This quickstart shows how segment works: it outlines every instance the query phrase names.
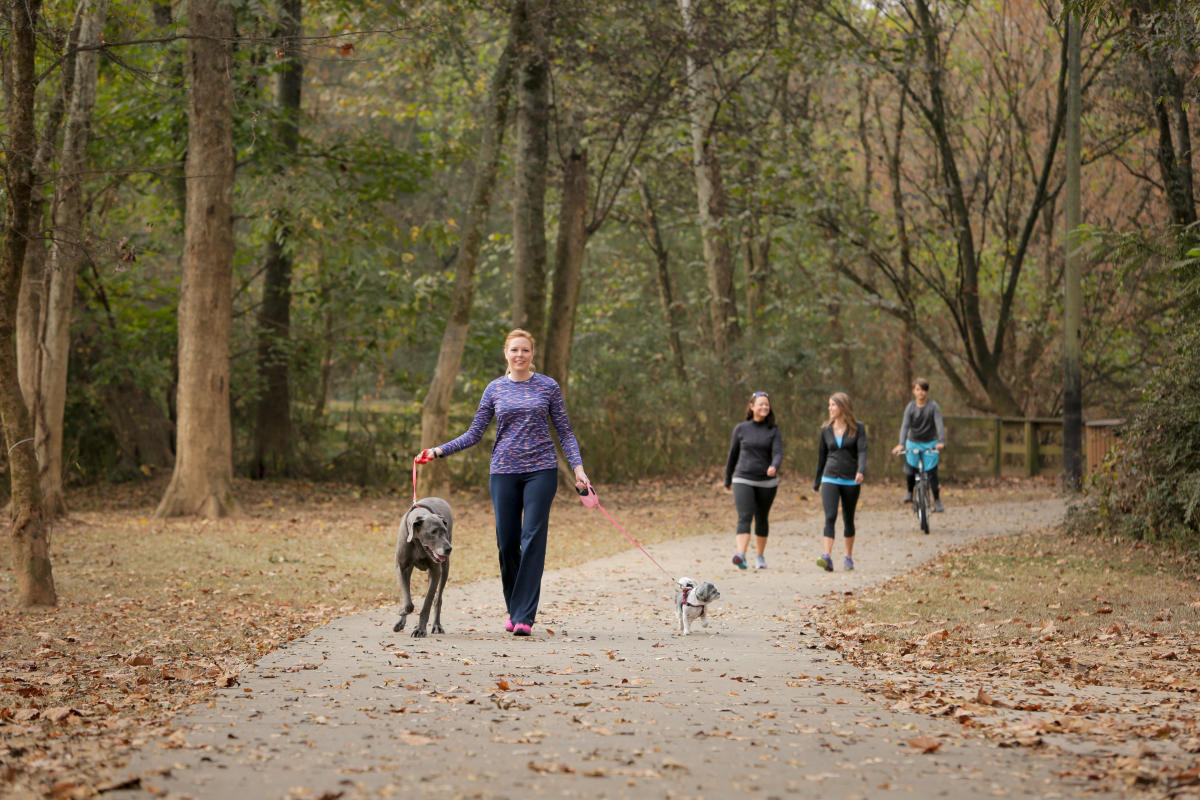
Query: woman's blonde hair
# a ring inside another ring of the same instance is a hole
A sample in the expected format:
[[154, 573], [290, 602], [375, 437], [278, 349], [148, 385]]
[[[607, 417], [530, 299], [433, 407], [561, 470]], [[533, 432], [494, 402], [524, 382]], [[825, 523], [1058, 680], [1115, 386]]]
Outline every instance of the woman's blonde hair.
[[[506, 353], [510, 342], [515, 338], [525, 338], [529, 340], [532, 353], [536, 353], [535, 339], [532, 334], [523, 329], [513, 329], [507, 335], [504, 344], [504, 352]], [[531, 355], [530, 364], [530, 370], [534, 371], [534, 360]], [[511, 370], [506, 366], [505, 376], [510, 374]]]
[[[840, 409], [842, 418], [847, 427], [847, 432], [851, 435], [857, 435], [858, 431], [858, 424], [854, 415], [850, 398], [845, 392], [835, 392], [828, 398]], [[832, 426], [834, 420], [831, 416], [825, 426]]]

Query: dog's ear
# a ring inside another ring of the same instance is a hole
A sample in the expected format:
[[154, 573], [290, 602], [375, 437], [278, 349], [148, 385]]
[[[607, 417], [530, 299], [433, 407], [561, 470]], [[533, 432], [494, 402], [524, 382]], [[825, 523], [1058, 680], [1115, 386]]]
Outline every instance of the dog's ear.
[[417, 526], [420, 522], [420, 518], [414, 519], [409, 516], [407, 524], [408, 529], [407, 542], [412, 543]]

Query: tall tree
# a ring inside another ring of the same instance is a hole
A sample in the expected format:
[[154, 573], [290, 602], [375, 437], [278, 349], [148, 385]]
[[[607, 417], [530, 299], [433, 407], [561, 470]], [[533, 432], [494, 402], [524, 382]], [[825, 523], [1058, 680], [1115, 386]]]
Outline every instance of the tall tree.
[[65, 45], [58, 92], [45, 115], [33, 168], [34, 191], [31, 210], [30, 245], [26, 249], [17, 319], [17, 357], [22, 390], [35, 421], [39, 415], [38, 385], [41, 319], [47, 280], [45, 274], [48, 256], [43, 229], [47, 194], [43, 187], [51, 185], [50, 181], [44, 180], [58, 148], [59, 132], [72, 94], [79, 32], [84, 6], [78, 9]]
[[568, 390], [570, 356], [582, 280], [582, 266], [589, 232], [586, 223], [588, 192], [588, 150], [578, 139], [574, 139], [564, 159], [558, 230], [553, 273], [550, 308], [545, 345], [541, 348], [544, 373], [558, 382], [565, 394]]
[[175, 466], [173, 476], [155, 513], [160, 516], [195, 515], [216, 518], [237, 510], [233, 487], [229, 349], [232, 321], [233, 213], [234, 154], [232, 136], [232, 48], [234, 33], [233, 9], [227, 0], [188, 0], [189, 29], [188, 54], [189, 115], [184, 253], [178, 319], [179, 384]]
[[517, 108], [515, 124], [515, 144], [513, 210], [513, 324], [530, 332], [540, 344], [545, 342], [547, 243], [545, 229], [545, 200], [548, 166], [550, 69], [548, 49], [551, 23], [549, 3], [544, 0], [516, 0], [517, 30]]
[[709, 21], [705, 19], [698, 8], [704, 0], [678, 0], [688, 45], [686, 60], [687, 94], [693, 149], [693, 166], [699, 218], [708, 285], [713, 343], [717, 353], [723, 356], [740, 337], [733, 277], [733, 260], [726, 223], [726, 201], [717, 136], [717, 119], [720, 106], [720, 92], [711, 53], [707, 46]]
[[[282, 206], [275, 211], [272, 228], [266, 247], [262, 302], [258, 319], [257, 368], [262, 389], [257, 403], [253, 458], [250, 471], [255, 478], [289, 474], [291, 470], [291, 397], [289, 373], [293, 257], [289, 247], [292, 230], [288, 209]], [[300, 138], [300, 119], [303, 67], [300, 48], [302, 0], [282, 0], [277, 35], [283, 63], [276, 80], [276, 101], [280, 117], [274, 138], [280, 153], [276, 174], [282, 177], [297, 158]]]
[[[819, 9], [852, 37], [847, 43], [891, 80], [893, 91], [907, 98], [906, 105], [890, 100], [890, 108], [912, 108], [917, 121], [907, 151], [923, 173], [906, 176], [902, 193], [892, 192], [895, 219], [902, 233], [898, 256], [893, 236], [884, 241], [863, 230], [849, 209], [818, 211], [821, 227], [859, 249], [866, 258], [840, 263], [837, 269], [889, 313], [908, 323], [958, 394], [973, 406], [1008, 415], [1022, 414], [1025, 406], [1015, 391], [1010, 352], [1021, 324], [1017, 316], [1025, 271], [1036, 235], [1050, 235], [1043, 227], [1045, 211], [1060, 193], [1063, 181], [1059, 150], [1066, 110], [1066, 38], [1047, 19], [998, 18], [971, 5], [935, 5], [923, 0], [903, 0], [880, 11], [896, 39], [871, 34], [855, 10]], [[1059, 45], [1057, 60], [1031, 36], [1012, 41], [1022, 22], [1038, 26]], [[942, 334], [922, 297], [933, 297], [951, 322], [953, 337]], [[982, 70], [969, 72], [970, 82], [952, 80], [956, 61], [980, 57]], [[987, 54], [1003, 47], [1021, 48], [1031, 55], [1022, 59], [988, 59]]]
[[[473, 180], [455, 265], [455, 279], [449, 312], [434, 374], [422, 406], [421, 431], [421, 447], [433, 447], [444, 441], [453, 391], [464, 351], [474, 299], [476, 275], [494, 188], [497, 180], [503, 142], [508, 123], [514, 88], [516, 19], [514, 12], [506, 45], [500, 55], [492, 75]], [[439, 494], [444, 492], [449, 479], [444, 463], [435, 461], [421, 472], [421, 494]]]
[[41, 319], [38, 412], [35, 416], [35, 432], [45, 513], [53, 517], [67, 513], [63, 484], [63, 429], [71, 339], [71, 326], [78, 271], [88, 256], [85, 220], [84, 177], [88, 164], [87, 151], [96, 96], [99, 53], [107, 12], [107, 0], [84, 0], [80, 8], [81, 20], [78, 38], [80, 49], [74, 61], [75, 76], [64, 130], [59, 179], [53, 213], [54, 234]]
[[1082, 353], [1080, 333], [1082, 301], [1081, 256], [1077, 239], [1081, 218], [1081, 25], [1078, 13], [1070, 13], [1068, 21], [1068, 106], [1066, 126], [1066, 218], [1064, 290], [1063, 447], [1063, 484], [1069, 491], [1080, 490], [1083, 470], [1082, 423]]
[[16, 320], [22, 268], [32, 222], [33, 164], [36, 149], [35, 106], [36, 82], [36, 32], [41, 14], [41, 0], [9, 0], [4, 4], [5, 22], [10, 35], [3, 73], [3, 86], [7, 109], [7, 131], [4, 167], [6, 198], [3, 238], [0, 248], [0, 419], [3, 423], [11, 487], [10, 533], [11, 560], [16, 574], [19, 606], [52, 605], [57, 601], [48, 544], [48, 527], [40, 489], [33, 439], [33, 426], [20, 386], [16, 353]]
[[656, 284], [663, 315], [671, 361], [675, 377], [682, 385], [686, 383], [687, 375], [680, 331], [683, 325], [682, 304], [676, 302], [669, 266], [669, 253], [664, 241], [652, 190], [643, 173], [637, 171], [636, 178], [642, 213], [637, 219], [637, 223], [654, 256]]
[[[1132, 35], [1144, 69], [1144, 93], [1151, 105], [1154, 132], [1159, 136], [1155, 156], [1159, 168], [1164, 198], [1173, 223], [1182, 227], [1193, 225], [1197, 218], [1189, 108], [1195, 101], [1195, 70], [1200, 64], [1197, 51], [1195, 10], [1186, 5], [1159, 0], [1131, 0], [1129, 8]], [[1178, 29], [1184, 26], [1191, 29], [1185, 32]]]

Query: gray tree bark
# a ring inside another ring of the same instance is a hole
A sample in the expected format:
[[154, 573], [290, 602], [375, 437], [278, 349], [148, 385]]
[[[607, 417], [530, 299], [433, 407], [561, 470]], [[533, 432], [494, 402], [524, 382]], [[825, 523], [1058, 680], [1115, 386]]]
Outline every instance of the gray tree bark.
[[683, 308], [674, 298], [673, 286], [669, 268], [669, 253], [663, 239], [651, 188], [644, 176], [639, 171], [636, 175], [639, 193], [642, 203], [642, 214], [639, 223], [654, 255], [656, 280], [667, 333], [667, 340], [674, 372], [681, 384], [686, 383], [685, 361], [680, 333], [683, 323]]
[[[290, 474], [292, 470], [292, 446], [289, 360], [292, 260], [287, 244], [292, 232], [288, 209], [281, 207], [275, 211], [274, 232], [267, 244], [262, 301], [258, 319], [258, 370], [262, 391], [257, 403], [253, 458], [249, 473], [255, 478]], [[277, 34], [283, 54], [283, 66], [277, 77], [276, 98], [282, 117], [276, 133], [276, 140], [282, 154], [276, 175], [283, 176], [298, 154], [303, 69], [300, 48], [302, 0], [283, 0], [281, 4], [281, 27]]]
[[[17, 356], [20, 381], [26, 404], [35, 419], [38, 415], [38, 387], [41, 317], [47, 280], [48, 249], [45, 245], [44, 219], [46, 200], [45, 192], [35, 188], [32, 199], [29, 244], [26, 249], [21, 282], [17, 321]], [[66, 45], [58, 91], [46, 115], [33, 165], [34, 184], [42, 184], [58, 148], [58, 135], [73, 88], [76, 51], [83, 8], [79, 7], [76, 13]]]
[[7, 123], [4, 171], [6, 198], [3, 238], [0, 248], [0, 418], [3, 424], [11, 488], [9, 537], [10, 557], [16, 577], [18, 606], [54, 605], [57, 601], [49, 552], [49, 529], [41, 498], [33, 439], [33, 426], [19, 385], [16, 347], [16, 321], [22, 269], [32, 220], [33, 168], [36, 147], [35, 112], [36, 74], [36, 30], [41, 12], [41, 0], [8, 0], [3, 7], [10, 36], [3, 73]]
[[38, 383], [39, 391], [38, 413], [34, 414], [36, 447], [45, 512], [51, 518], [65, 514], [67, 509], [63, 485], [63, 426], [66, 401], [73, 308], [78, 270], [87, 257], [83, 185], [93, 109], [96, 101], [99, 52], [95, 48], [101, 41], [107, 13], [107, 0], [85, 0], [81, 5], [81, 22], [78, 39], [81, 49], [75, 57], [73, 89], [66, 119], [60, 164], [60, 177], [54, 209], [54, 238], [51, 248], [47, 288], [42, 316]]
[[563, 181], [559, 223], [546, 342], [542, 348], [544, 373], [557, 381], [565, 394], [568, 390], [570, 358], [582, 279], [582, 267], [588, 236], [585, 218], [589, 193], [588, 174], [588, 150], [577, 142], [568, 155], [563, 167]]
[[715, 73], [709, 54], [703, 44], [705, 37], [704, 23], [696, 12], [700, 0], [679, 0], [685, 32], [689, 42], [687, 58], [687, 95], [693, 146], [693, 164], [707, 280], [710, 297], [710, 316], [714, 349], [722, 357], [740, 337], [740, 333], [733, 282], [733, 258], [726, 226], [726, 202], [720, 161], [714, 127], [719, 106], [719, 96]]
[[517, 104], [515, 140], [513, 219], [513, 326], [530, 331], [540, 346], [545, 343], [547, 246], [545, 228], [545, 195], [547, 186], [549, 107], [549, 64], [547, 52], [547, 38], [549, 34], [549, 7], [545, 0], [517, 0], [518, 27], [517, 56]]
[[1077, 13], [1070, 13], [1068, 20], [1068, 103], [1066, 127], [1066, 219], [1064, 293], [1063, 446], [1063, 483], [1066, 490], [1076, 492], [1081, 488], [1083, 469], [1082, 372], [1081, 324], [1082, 308], [1081, 256], [1076, 236], [1082, 220], [1081, 186], [1081, 23]]
[[174, 474], [156, 511], [157, 516], [198, 515], [214, 519], [237, 511], [233, 488], [229, 347], [232, 322], [232, 292], [234, 155], [232, 137], [232, 67], [233, 11], [227, 0], [190, 0], [188, 10], [190, 37], [188, 45], [189, 117], [184, 257], [179, 310], [179, 370], [177, 440]]

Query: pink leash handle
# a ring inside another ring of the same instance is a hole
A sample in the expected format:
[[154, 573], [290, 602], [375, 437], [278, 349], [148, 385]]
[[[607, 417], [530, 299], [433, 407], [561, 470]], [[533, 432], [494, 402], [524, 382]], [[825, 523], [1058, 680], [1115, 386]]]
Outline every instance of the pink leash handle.
[[419, 460], [420, 456], [419, 455], [413, 458], [412, 475], [413, 498], [412, 502], [414, 507], [416, 506], [418, 498], [417, 497], [417, 477]]
[[675, 577], [669, 572], [636, 540], [614, 519], [600, 503], [594, 488], [590, 484], [581, 489], [577, 489], [582, 503], [586, 508], [596, 508], [631, 542], [653, 563], [673, 581], [676, 581]]

